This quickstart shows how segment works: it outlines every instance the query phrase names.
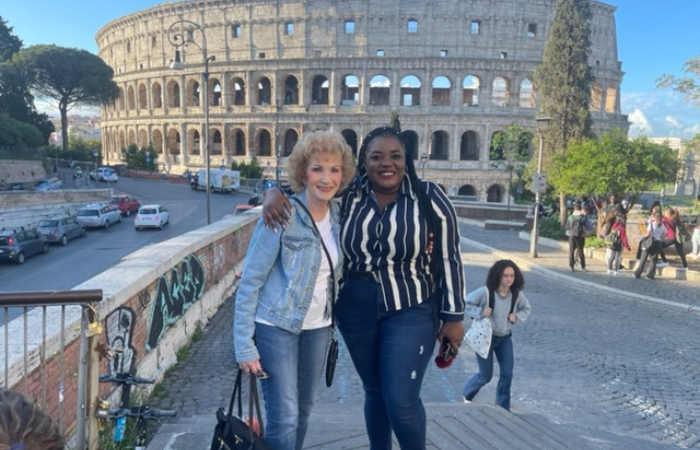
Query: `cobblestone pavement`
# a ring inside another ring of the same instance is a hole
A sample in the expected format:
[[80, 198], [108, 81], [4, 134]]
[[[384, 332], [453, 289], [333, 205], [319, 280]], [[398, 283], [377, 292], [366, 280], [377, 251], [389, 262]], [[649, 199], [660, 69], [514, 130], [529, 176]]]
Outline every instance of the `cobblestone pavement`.
[[[658, 279], [652, 282], [634, 279], [629, 272], [617, 277], [607, 276], [601, 262], [590, 261], [589, 272], [570, 274], [564, 252], [541, 248], [537, 264], [551, 270], [556, 276], [544, 276], [538, 271], [525, 270], [527, 295], [534, 309], [530, 320], [513, 328], [516, 361], [513, 385], [513, 412], [520, 415], [541, 416], [563, 425], [601, 450], [656, 450], [672, 448], [700, 448], [699, 437], [700, 395], [698, 391], [700, 351], [697, 336], [698, 316], [679, 309], [615, 294], [611, 289], [599, 290], [596, 285], [638, 292], [642, 295], [691, 304], [700, 304], [699, 286], [680, 281]], [[204, 339], [192, 345], [189, 358], [179, 364], [163, 383], [168, 395], [153, 407], [173, 407], [184, 417], [212, 412], [227, 403], [235, 370], [231, 345], [232, 302], [228, 300], [204, 331]], [[476, 362], [472, 352], [464, 348], [451, 368], [443, 370], [431, 365], [424, 381], [423, 398], [425, 403], [461, 402], [461, 387], [476, 370]], [[360, 405], [362, 399], [361, 385], [342, 342], [334, 386], [320, 388], [317, 403], [323, 407], [346, 404]], [[525, 257], [530, 246], [511, 231], [487, 231], [474, 226], [461, 225], [464, 237], [518, 257]], [[463, 247], [468, 290], [473, 290], [483, 284], [488, 267], [503, 255], [471, 246], [465, 239]], [[492, 381], [475, 397], [475, 403], [493, 403], [498, 369]], [[576, 280], [586, 280], [588, 284], [581, 286]]]

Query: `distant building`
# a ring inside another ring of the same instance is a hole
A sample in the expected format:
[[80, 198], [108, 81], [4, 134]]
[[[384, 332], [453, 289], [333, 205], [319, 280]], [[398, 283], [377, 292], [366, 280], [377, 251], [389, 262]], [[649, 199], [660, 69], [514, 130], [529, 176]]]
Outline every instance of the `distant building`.
[[[216, 163], [257, 159], [262, 166], [276, 166], [278, 154], [282, 168], [302, 132], [319, 128], [339, 130], [356, 152], [365, 133], [388, 122], [392, 110], [396, 110], [419, 167], [449, 194], [458, 194], [484, 201], [505, 202], [509, 173], [493, 166], [492, 140], [513, 123], [533, 132], [538, 99], [532, 72], [541, 63], [556, 0], [439, 0], [313, 0], [204, 0], [169, 2], [116, 19], [102, 27], [96, 35], [100, 57], [113, 68], [120, 93], [117, 100], [103, 109], [102, 122], [104, 161], [117, 162], [121, 150], [131, 144], [142, 146], [153, 144], [167, 170], [182, 173], [205, 166], [203, 92], [203, 55], [196, 45], [202, 43], [201, 32], [191, 25], [170, 28], [182, 18], [203, 27], [209, 56], [216, 57], [209, 66], [210, 144], [210, 157]], [[591, 0], [592, 22], [590, 65], [594, 74], [591, 108], [594, 131], [600, 133], [616, 127], [627, 132], [630, 122], [620, 111], [620, 85], [624, 73], [618, 57], [614, 6]], [[173, 36], [177, 33], [190, 42], [180, 53], [185, 71], [170, 70], [174, 55]], [[420, 167], [421, 154], [428, 156], [424, 167]]]

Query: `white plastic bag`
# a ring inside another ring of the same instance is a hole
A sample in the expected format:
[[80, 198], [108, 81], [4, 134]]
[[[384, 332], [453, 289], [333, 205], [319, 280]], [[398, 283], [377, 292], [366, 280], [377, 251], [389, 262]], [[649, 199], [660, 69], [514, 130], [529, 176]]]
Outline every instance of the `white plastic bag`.
[[492, 338], [492, 326], [490, 318], [486, 317], [487, 318], [475, 319], [473, 320], [471, 325], [465, 336], [465, 340], [473, 350], [483, 358], [486, 359], [488, 356]]

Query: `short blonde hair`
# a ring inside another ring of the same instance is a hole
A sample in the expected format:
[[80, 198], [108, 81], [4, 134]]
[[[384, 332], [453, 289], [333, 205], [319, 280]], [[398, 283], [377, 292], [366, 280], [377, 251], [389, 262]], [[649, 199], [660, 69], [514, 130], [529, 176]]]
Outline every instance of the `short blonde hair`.
[[355, 175], [355, 164], [353, 160], [351, 149], [341, 134], [335, 131], [325, 131], [319, 130], [304, 133], [301, 138], [294, 147], [287, 166], [289, 174], [290, 183], [293, 190], [298, 193], [304, 189], [304, 182], [306, 171], [312, 158], [322, 155], [332, 155], [339, 156], [342, 176], [341, 183], [339, 190], [341, 190], [348, 185]]

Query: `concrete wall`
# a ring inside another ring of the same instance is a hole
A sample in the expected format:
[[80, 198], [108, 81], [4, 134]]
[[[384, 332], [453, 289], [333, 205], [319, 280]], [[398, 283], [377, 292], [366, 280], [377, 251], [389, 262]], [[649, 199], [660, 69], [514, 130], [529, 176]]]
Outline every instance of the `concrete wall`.
[[[189, 341], [193, 332], [199, 327], [204, 327], [219, 307], [235, 290], [236, 272], [241, 270], [246, 251], [259, 213], [254, 211], [229, 218], [158, 244], [137, 251], [125, 257], [119, 264], [73, 289], [101, 289], [104, 293], [102, 302], [96, 306], [102, 330], [99, 341], [107, 347], [120, 350], [113, 359], [100, 358], [100, 373], [135, 372], [140, 376], [162, 378], [165, 371], [177, 361], [176, 352]], [[28, 316], [28, 340], [29, 356], [26, 368], [23, 361], [24, 335], [24, 321], [20, 318], [11, 322], [9, 327], [9, 386], [21, 391], [25, 390], [24, 377], [26, 373], [29, 394], [36, 399], [42, 399], [42, 381], [45, 376], [48, 392], [46, 409], [55, 415], [58, 409], [60, 346], [60, 313], [58, 307], [48, 311], [46, 371], [41, 372], [41, 309], [34, 309]], [[77, 328], [80, 318], [79, 309], [69, 308], [66, 315], [64, 355], [64, 400], [62, 404], [66, 429], [71, 429], [76, 418]], [[112, 386], [100, 385], [100, 396], [107, 396]], [[0, 380], [4, 380], [4, 362], [0, 359]], [[0, 349], [4, 349], [4, 333], [0, 333]]]
[[0, 185], [21, 182], [25, 182], [47, 177], [46, 171], [43, 165], [42, 161], [7, 160], [2, 160], [0, 163]]

